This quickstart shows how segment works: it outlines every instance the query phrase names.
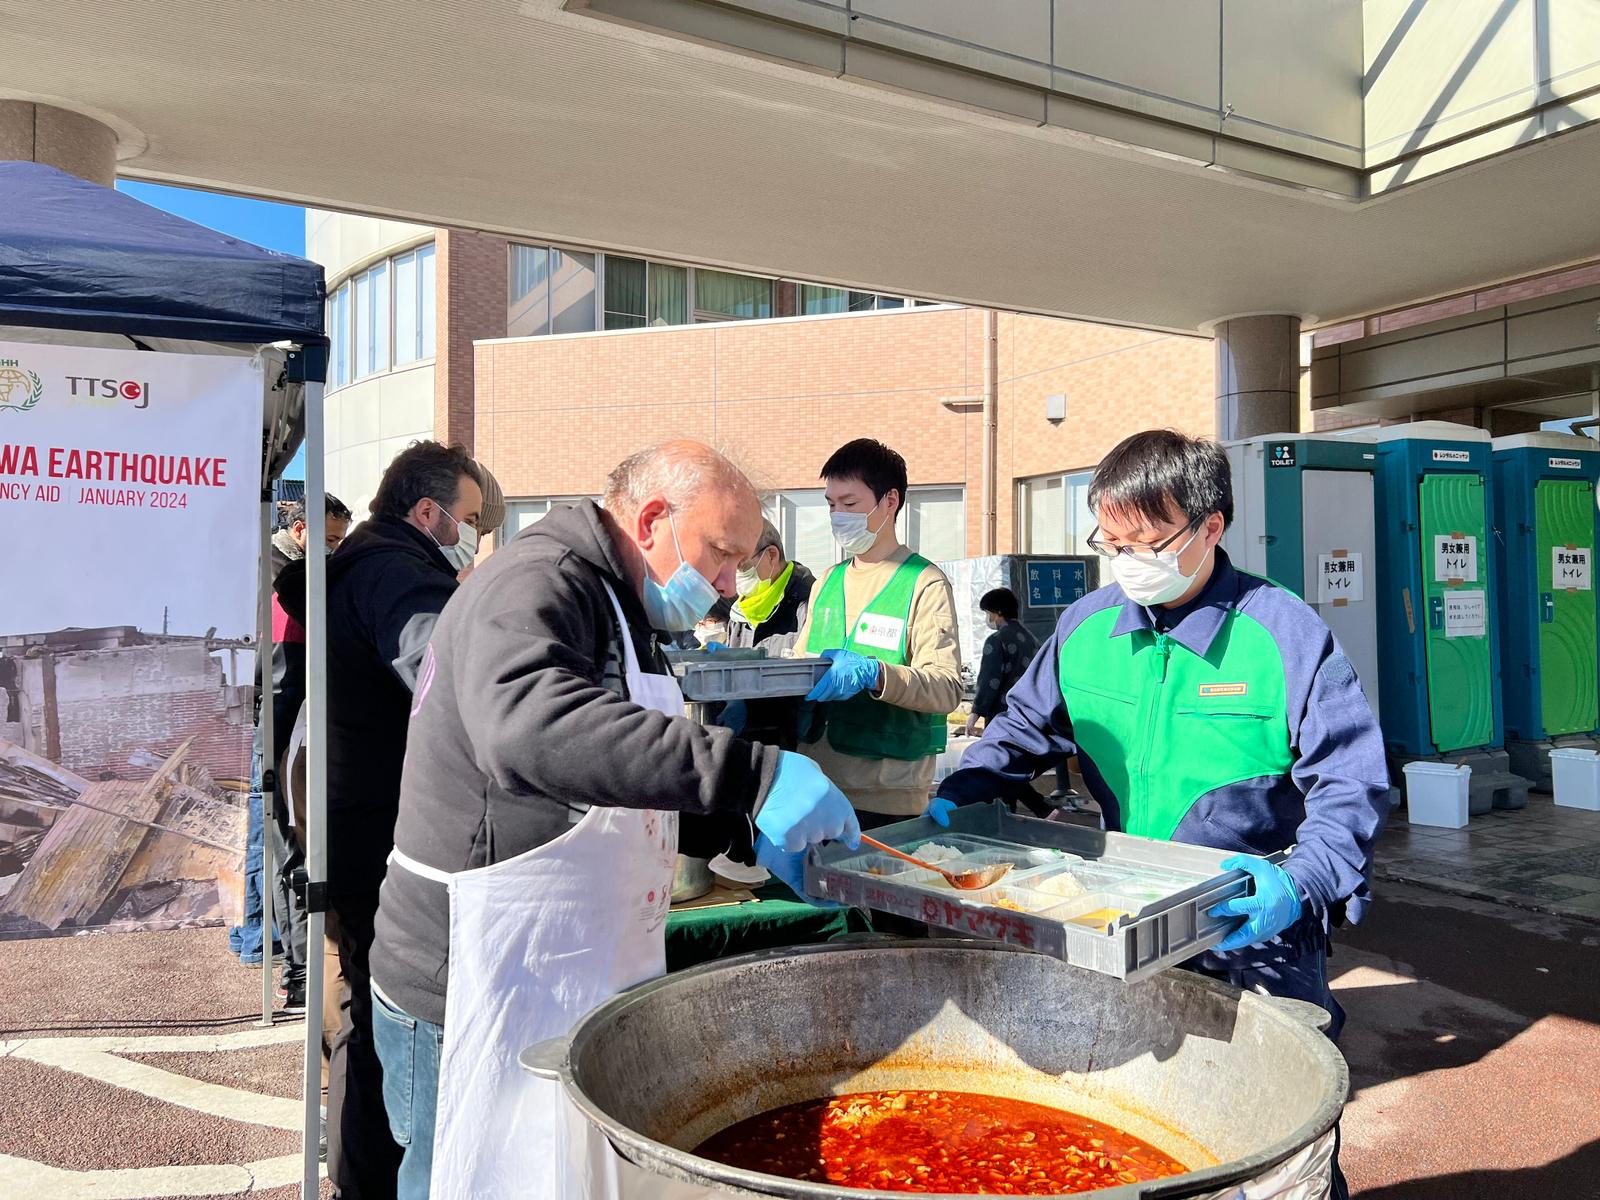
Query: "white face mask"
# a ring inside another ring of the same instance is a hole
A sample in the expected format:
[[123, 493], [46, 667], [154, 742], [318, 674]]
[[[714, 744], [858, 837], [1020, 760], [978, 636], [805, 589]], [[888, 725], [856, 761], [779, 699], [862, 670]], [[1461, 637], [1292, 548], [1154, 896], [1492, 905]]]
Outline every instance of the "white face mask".
[[870, 527], [869, 515], [879, 507], [875, 504], [873, 509], [865, 513], [833, 512], [830, 516], [832, 534], [843, 552], [848, 556], [854, 557], [871, 549], [883, 527], [881, 523], [876, 531]]
[[743, 598], [749, 596], [764, 582], [755, 568], [747, 570], [741, 568], [736, 571], [736, 590], [739, 597]]
[[1163, 551], [1153, 555], [1134, 555], [1119, 553], [1111, 561], [1112, 574], [1127, 596], [1136, 603], [1146, 607], [1169, 603], [1182, 595], [1192, 584], [1204, 559], [1197, 565], [1194, 573], [1185, 576], [1179, 566], [1179, 559], [1201, 532], [1197, 528], [1180, 549]]
[[440, 511], [455, 527], [458, 539], [454, 544], [447, 546], [443, 544], [429, 530], [429, 536], [433, 539], [445, 558], [460, 571], [471, 566], [475, 559], [478, 542], [478, 532], [474, 527], [456, 520], [444, 505], [438, 505]]

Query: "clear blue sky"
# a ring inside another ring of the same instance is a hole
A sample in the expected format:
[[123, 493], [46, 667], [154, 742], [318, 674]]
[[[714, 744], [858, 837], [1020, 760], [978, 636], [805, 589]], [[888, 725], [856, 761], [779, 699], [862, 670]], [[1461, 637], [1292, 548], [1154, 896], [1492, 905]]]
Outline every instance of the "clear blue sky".
[[[227, 234], [267, 248], [302, 256], [305, 248], [305, 228], [304, 211], [301, 207], [202, 191], [131, 181], [119, 181], [116, 188], [143, 202]], [[304, 474], [302, 450], [285, 470], [285, 478], [302, 479]]]

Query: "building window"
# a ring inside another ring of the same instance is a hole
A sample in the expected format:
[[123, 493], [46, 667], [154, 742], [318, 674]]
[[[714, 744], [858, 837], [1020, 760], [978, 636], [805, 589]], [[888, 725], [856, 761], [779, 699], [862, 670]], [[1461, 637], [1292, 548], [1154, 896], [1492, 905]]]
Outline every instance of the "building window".
[[1047, 554], [1090, 554], [1087, 539], [1094, 529], [1096, 522], [1086, 500], [1093, 471], [1084, 471], [1020, 480], [1017, 485], [1017, 541], [1022, 553]]
[[906, 298], [824, 286], [806, 284], [801, 286], [800, 315], [816, 315], [904, 308], [907, 303]]
[[507, 504], [507, 515], [498, 535], [501, 544], [514, 537], [524, 529], [545, 517], [555, 508], [575, 503], [586, 498], [598, 501], [598, 497], [567, 496], [561, 497], [509, 500]]
[[696, 322], [711, 322], [735, 319], [762, 319], [772, 317], [773, 280], [706, 269], [696, 269], [694, 284], [694, 318]]
[[328, 302], [328, 334], [331, 341], [329, 386], [336, 388], [371, 375], [435, 356], [435, 247], [430, 243], [376, 264], [336, 287]]
[[605, 328], [611, 330], [687, 324], [688, 318], [688, 270], [684, 267], [616, 256], [607, 256], [605, 260]]
[[911, 487], [908, 492], [902, 532], [905, 542], [912, 550], [933, 562], [948, 561], [965, 557], [966, 540], [964, 498], [964, 489], [960, 487]]
[[348, 282], [339, 286], [330, 297], [328, 302], [327, 331], [330, 341], [330, 386], [337, 388], [350, 382], [351, 337], [350, 314], [350, 286]]
[[[829, 511], [823, 489], [807, 489], [768, 494], [764, 501], [764, 514], [778, 529], [786, 557], [819, 572], [839, 562], [842, 556], [832, 535]], [[905, 513], [899, 522], [901, 536], [910, 549], [935, 562], [963, 558], [966, 546], [964, 492], [962, 487], [910, 487], [905, 505]]]
[[536, 246], [513, 244], [509, 274], [510, 291], [507, 321], [507, 336], [533, 336], [594, 331], [596, 327], [595, 312], [597, 289], [596, 254]]
[[433, 269], [434, 247], [429, 245], [391, 259], [394, 296], [394, 365], [399, 366], [434, 356], [434, 332], [433, 328], [434, 298], [433, 288], [435, 277]]

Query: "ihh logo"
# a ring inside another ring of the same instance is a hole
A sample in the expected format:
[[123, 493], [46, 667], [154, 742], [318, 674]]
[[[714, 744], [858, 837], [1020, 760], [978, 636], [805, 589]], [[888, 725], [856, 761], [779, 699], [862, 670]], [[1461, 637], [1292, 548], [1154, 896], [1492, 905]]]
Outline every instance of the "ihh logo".
[[101, 378], [67, 376], [71, 397], [105, 401], [120, 400], [128, 401], [137, 409], [146, 409], [149, 404], [149, 386], [147, 382]]

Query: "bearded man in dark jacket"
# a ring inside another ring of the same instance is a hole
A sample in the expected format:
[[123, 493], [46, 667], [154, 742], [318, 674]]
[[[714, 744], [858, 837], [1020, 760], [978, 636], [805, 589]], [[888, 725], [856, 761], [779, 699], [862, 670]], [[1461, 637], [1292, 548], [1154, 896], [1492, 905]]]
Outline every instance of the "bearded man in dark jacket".
[[[342, 1066], [329, 1079], [329, 1173], [344, 1200], [395, 1196], [401, 1148], [394, 1142], [383, 1100], [381, 1067], [372, 1043], [371, 981], [367, 961], [386, 862], [393, 845], [412, 696], [420, 664], [440, 614], [457, 589], [460, 566], [443, 551], [461, 541], [461, 526], [476, 528], [484, 498], [472, 461], [461, 448], [424, 440], [405, 449], [387, 468], [370, 506], [371, 517], [355, 529], [329, 561], [327, 573], [327, 713], [328, 934], [336, 940], [351, 1005], [342, 1038]], [[277, 594], [288, 615], [304, 624], [305, 579], [293, 576], [304, 564], [294, 564], [279, 575]]]

